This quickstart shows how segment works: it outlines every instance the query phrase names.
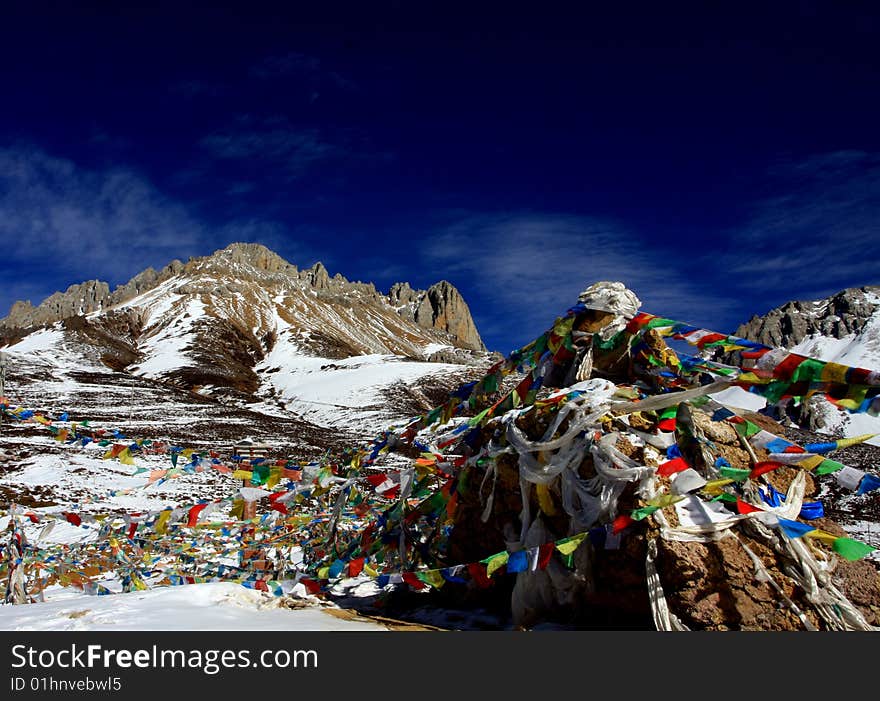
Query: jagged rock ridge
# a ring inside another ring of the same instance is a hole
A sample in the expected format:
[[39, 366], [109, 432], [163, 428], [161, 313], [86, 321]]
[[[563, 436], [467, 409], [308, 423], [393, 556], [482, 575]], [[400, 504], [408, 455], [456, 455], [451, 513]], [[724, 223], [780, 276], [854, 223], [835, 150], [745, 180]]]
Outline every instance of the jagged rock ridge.
[[791, 301], [762, 315], [756, 315], [736, 330], [735, 335], [773, 347], [791, 348], [813, 335], [818, 335], [840, 339], [847, 335], [859, 333], [877, 310], [879, 306], [875, 300], [880, 288], [866, 286], [845, 289], [829, 298], [815, 301]]
[[190, 277], [211, 271], [217, 275], [210, 288], [201, 287], [203, 281], [190, 280], [182, 283], [177, 291], [183, 294], [206, 293], [228, 295], [243, 291], [242, 282], [259, 280], [275, 283], [299, 283], [330, 299], [341, 300], [355, 292], [375, 304], [391, 304], [401, 316], [423, 328], [448, 334], [452, 346], [481, 351], [485, 349], [464, 299], [455, 287], [447, 281], [438, 282], [427, 290], [414, 290], [406, 283], [396, 283], [387, 296], [380, 294], [372, 283], [351, 282], [338, 273], [331, 278], [325, 266], [319, 262], [310, 268], [301, 270], [262, 245], [250, 243], [234, 243], [210, 256], [192, 258], [185, 264], [176, 259], [160, 271], [148, 268], [112, 292], [106, 282], [94, 280], [72, 285], [64, 292], [56, 292], [35, 307], [28, 301], [17, 301], [12, 307], [8, 316], [0, 320], [0, 327], [8, 330], [42, 327], [75, 316], [89, 314], [119, 305], [155, 288], [173, 277]]

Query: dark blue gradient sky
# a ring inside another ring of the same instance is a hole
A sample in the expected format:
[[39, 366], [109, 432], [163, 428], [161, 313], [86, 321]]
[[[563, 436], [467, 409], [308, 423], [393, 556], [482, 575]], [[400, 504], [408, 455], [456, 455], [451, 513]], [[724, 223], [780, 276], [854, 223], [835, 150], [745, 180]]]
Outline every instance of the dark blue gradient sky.
[[669, 7], [655, 3], [614, 3], [614, 12], [586, 3], [323, 3], [264, 4], [253, 1], [222, 9], [208, 5], [129, 7], [115, 2], [71, 5], [27, 3], [5, 8], [0, 35], [0, 236], [2, 240], [0, 316], [19, 298], [36, 304], [54, 291], [96, 277], [115, 287], [145, 268], [210, 253], [234, 241], [259, 241], [302, 268], [321, 260], [330, 271], [386, 289], [399, 280], [420, 288], [445, 278], [462, 290], [488, 346], [505, 353], [529, 341], [576, 301], [578, 292], [597, 279], [622, 279], [643, 299], [643, 310], [725, 332], [787, 300], [819, 298], [851, 286], [880, 284], [877, 250], [880, 239], [880, 12], [867, 3], [711, 3]]

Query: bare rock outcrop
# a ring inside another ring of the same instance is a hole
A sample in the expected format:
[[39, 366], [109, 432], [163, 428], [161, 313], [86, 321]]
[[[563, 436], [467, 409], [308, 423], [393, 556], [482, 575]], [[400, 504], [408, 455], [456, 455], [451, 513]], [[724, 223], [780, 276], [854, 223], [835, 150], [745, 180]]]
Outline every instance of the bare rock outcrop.
[[486, 348], [479, 335], [467, 304], [458, 290], [450, 283], [444, 280], [434, 284], [425, 291], [412, 289], [407, 282], [393, 284], [388, 296], [389, 301], [404, 318], [414, 321], [422, 327], [438, 330], [449, 334], [459, 341], [460, 346], [484, 352]]
[[828, 299], [813, 301], [791, 301], [760, 316], [755, 314], [749, 322], [737, 328], [735, 335], [773, 347], [792, 347], [814, 334], [838, 338], [859, 332], [877, 309], [876, 295], [880, 291], [879, 287], [858, 287], [842, 290]]

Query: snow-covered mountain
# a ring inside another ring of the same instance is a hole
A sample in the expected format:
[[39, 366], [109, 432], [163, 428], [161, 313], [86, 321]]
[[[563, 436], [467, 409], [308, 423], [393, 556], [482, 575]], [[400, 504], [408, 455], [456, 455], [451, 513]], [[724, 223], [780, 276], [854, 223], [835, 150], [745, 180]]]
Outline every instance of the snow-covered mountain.
[[[44, 374], [64, 386], [66, 402], [76, 397], [79, 385], [116, 386], [140, 382], [143, 389], [128, 395], [176, 389], [229, 404], [301, 421], [318, 428], [356, 428], [361, 431], [381, 430], [387, 423], [432, 408], [431, 388], [450, 388], [490, 360], [463, 298], [449, 282], [441, 281], [424, 292], [398, 282], [386, 296], [369, 283], [351, 282], [339, 275], [331, 277], [321, 263], [302, 271], [259, 244], [233, 244], [211, 255], [170, 264], [158, 272], [148, 269], [111, 293], [106, 283], [94, 281], [71, 286], [65, 293], [56, 293], [34, 308], [29, 302], [17, 302], [0, 325], [0, 337], [12, 361], [8, 387], [19, 378]], [[52, 383], [31, 399], [44, 407]]]
[[[774, 347], [784, 347], [795, 353], [845, 365], [870, 369], [880, 369], [880, 287], [857, 287], [843, 290], [828, 298], [811, 301], [791, 301], [760, 316], [755, 316], [737, 329], [736, 335]], [[848, 414], [820, 398], [813, 398], [809, 414], [809, 429], [840, 436], [854, 436], [869, 433], [880, 433], [880, 419], [866, 414]], [[880, 437], [870, 442], [880, 446]]]

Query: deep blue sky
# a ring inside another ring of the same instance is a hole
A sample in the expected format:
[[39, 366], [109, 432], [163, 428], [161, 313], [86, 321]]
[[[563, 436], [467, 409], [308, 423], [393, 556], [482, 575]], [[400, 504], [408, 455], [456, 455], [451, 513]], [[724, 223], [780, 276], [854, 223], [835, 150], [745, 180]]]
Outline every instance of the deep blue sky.
[[462, 290], [488, 347], [505, 353], [531, 340], [597, 279], [622, 279], [643, 299], [643, 310], [725, 332], [787, 300], [824, 297], [846, 287], [880, 283], [877, 249], [880, 242], [880, 13], [868, 3], [710, 3], [687, 5], [616, 3], [614, 13], [582, 3], [477, 3], [359, 3], [322, 3], [323, 17], [312, 13], [313, 3], [264, 4], [247, 1], [227, 10], [201, 6], [136, 9], [113, 3], [5, 6], [0, 36], [0, 235], [2, 240], [0, 316], [19, 298], [38, 302], [73, 283], [102, 278], [115, 288], [146, 267], [208, 254], [236, 240], [261, 242], [301, 268], [319, 261], [350, 279], [375, 282], [382, 292], [401, 279], [421, 288], [445, 278]]

